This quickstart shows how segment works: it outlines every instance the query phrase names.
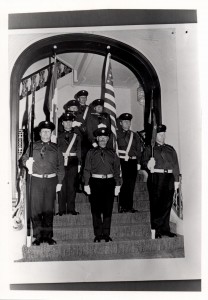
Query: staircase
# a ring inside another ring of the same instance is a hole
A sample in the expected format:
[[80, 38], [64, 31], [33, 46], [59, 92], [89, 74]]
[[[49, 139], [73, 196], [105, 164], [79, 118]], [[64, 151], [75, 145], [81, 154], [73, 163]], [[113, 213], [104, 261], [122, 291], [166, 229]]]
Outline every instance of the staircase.
[[[178, 236], [174, 238], [163, 237], [162, 239], [151, 239], [151, 232], [148, 193], [146, 183], [142, 181], [142, 176], [138, 174], [134, 195], [134, 208], [138, 209], [139, 213], [118, 213], [118, 206], [117, 199], [115, 198], [112, 218], [111, 231], [111, 236], [114, 242], [108, 242], [102, 241], [99, 243], [93, 243], [94, 236], [93, 231], [92, 220], [88, 198], [85, 194], [77, 193], [76, 200], [76, 209], [81, 214], [76, 216], [70, 215], [54, 216], [54, 239], [58, 242], [55, 246], [44, 243], [39, 246], [30, 246], [32, 247], [23, 246], [23, 262], [40, 261], [67, 261], [90, 260], [130, 259], [166, 258], [184, 257], [184, 243], [183, 236]], [[176, 232], [176, 228], [175, 224], [171, 224], [171, 231]]]

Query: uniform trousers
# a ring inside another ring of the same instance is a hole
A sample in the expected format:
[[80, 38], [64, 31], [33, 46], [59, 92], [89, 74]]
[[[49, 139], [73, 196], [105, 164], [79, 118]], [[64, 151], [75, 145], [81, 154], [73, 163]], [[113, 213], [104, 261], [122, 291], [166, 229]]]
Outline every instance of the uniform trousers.
[[96, 236], [102, 236], [100, 235], [108, 236], [110, 235], [110, 231], [112, 214], [114, 198], [115, 181], [113, 178], [105, 179], [90, 178], [89, 185], [90, 185], [91, 193], [90, 198], [89, 196], [91, 206], [91, 210], [93, 222], [94, 234]]
[[153, 173], [148, 176], [147, 184], [149, 193], [150, 203], [151, 225], [152, 229], [158, 230], [162, 233], [169, 232], [170, 230], [169, 222], [170, 218], [170, 214], [173, 201], [174, 187], [174, 179], [173, 174], [161, 173]]
[[62, 188], [59, 194], [59, 213], [62, 213], [71, 212], [75, 210], [75, 202], [77, 185], [78, 177], [78, 161], [77, 157], [69, 157], [68, 160], [68, 164], [66, 168], [65, 166], [65, 175], [62, 184]]
[[133, 207], [133, 199], [134, 191], [137, 175], [137, 160], [130, 159], [127, 161], [123, 160], [125, 159], [120, 159], [122, 175], [123, 182], [121, 188], [119, 198], [119, 203], [120, 207], [127, 210], [131, 210]]
[[83, 180], [83, 173], [85, 165], [85, 162], [86, 156], [88, 152], [91, 148], [91, 145], [87, 137], [86, 136], [82, 136], [81, 147], [81, 159], [82, 163], [81, 166], [81, 170], [79, 174], [79, 179], [77, 183], [77, 189], [79, 190], [83, 190], [84, 183]]
[[31, 203], [30, 209], [31, 217], [33, 228], [33, 236], [36, 238], [53, 238], [53, 225], [54, 205], [56, 194], [57, 177], [49, 178], [40, 178], [31, 176]]

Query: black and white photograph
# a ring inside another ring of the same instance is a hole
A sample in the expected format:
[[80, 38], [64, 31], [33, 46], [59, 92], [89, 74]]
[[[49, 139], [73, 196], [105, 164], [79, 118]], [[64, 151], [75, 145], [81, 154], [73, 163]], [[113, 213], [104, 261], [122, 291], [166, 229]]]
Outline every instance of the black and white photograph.
[[[70, 9], [70, 3], [66, 10], [42, 10], [38, 7], [37, 11], [8, 13], [8, 100], [9, 124], [7, 153], [8, 157], [7, 203], [9, 222], [7, 245], [10, 271], [7, 275], [11, 290], [32, 289], [41, 290], [41, 284], [48, 284], [48, 290], [65, 289], [61, 284], [69, 284], [68, 290], [93, 290], [88, 284], [94, 282], [94, 290], [110, 290], [125, 291], [161, 289], [154, 282], [181, 282], [180, 291], [200, 291], [202, 250], [201, 244], [202, 198], [202, 107], [200, 98], [198, 9], [121, 9]], [[151, 282], [149, 286], [135, 287], [134, 282], [140, 283]], [[187, 288], [183, 285], [183, 281], [192, 282]], [[31, 298], [36, 299], [36, 295], [31, 294]], [[79, 284], [70, 288], [70, 284]], [[109, 283], [116, 284], [112, 288]]]

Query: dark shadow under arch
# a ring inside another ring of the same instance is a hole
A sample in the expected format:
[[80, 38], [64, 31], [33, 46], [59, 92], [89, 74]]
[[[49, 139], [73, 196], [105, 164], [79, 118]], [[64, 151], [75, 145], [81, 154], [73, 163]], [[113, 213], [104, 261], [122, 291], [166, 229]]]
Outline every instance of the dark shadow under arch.
[[34, 63], [42, 59], [50, 57], [53, 55], [53, 46], [57, 44], [57, 54], [60, 54], [68, 52], [79, 52], [99, 54], [105, 56], [107, 47], [109, 44], [112, 59], [124, 65], [131, 70], [142, 85], [145, 93], [144, 128], [147, 128], [150, 108], [150, 103], [152, 92], [153, 90], [153, 101], [156, 114], [157, 122], [159, 125], [162, 121], [161, 110], [161, 93], [159, 80], [155, 69], [146, 57], [136, 49], [124, 43], [114, 39], [94, 34], [80, 33], [72, 33], [66, 34], [58, 35], [39, 40], [25, 49], [18, 58], [15, 63], [12, 71], [10, 83], [10, 99], [11, 121], [11, 140], [12, 162], [12, 173], [13, 197], [15, 194], [15, 187], [17, 167], [17, 135], [19, 119], [19, 88], [22, 77], [27, 69]]

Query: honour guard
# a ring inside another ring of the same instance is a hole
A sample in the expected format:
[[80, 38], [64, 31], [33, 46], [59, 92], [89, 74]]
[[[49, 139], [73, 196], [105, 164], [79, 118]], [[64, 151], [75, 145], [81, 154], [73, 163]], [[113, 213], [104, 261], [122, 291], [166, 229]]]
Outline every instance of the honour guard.
[[86, 105], [88, 93], [86, 90], [81, 90], [75, 95], [77, 96], [75, 96], [79, 103], [80, 104], [79, 109], [78, 115], [80, 115], [84, 120], [88, 120], [87, 119], [89, 112], [89, 107], [90, 106]]
[[81, 139], [81, 159], [82, 163], [81, 167], [79, 182], [80, 182], [79, 186], [78, 191], [82, 191], [83, 187], [82, 178], [84, 166], [85, 158], [88, 151], [91, 147], [91, 146], [88, 139], [86, 127], [86, 120], [82, 117], [84, 117], [80, 112], [80, 104], [78, 100], [76, 100], [72, 99], [74, 100], [69, 100], [63, 107], [66, 113], [67, 112], [71, 113], [75, 116], [75, 120], [74, 120], [72, 125], [74, 128], [74, 132], [80, 135]]
[[137, 171], [140, 170], [141, 149], [140, 140], [139, 136], [137, 134], [130, 130], [131, 122], [133, 116], [128, 113], [124, 113], [120, 115], [119, 119], [121, 127], [117, 132], [118, 151], [120, 159], [122, 175], [123, 182], [119, 198], [119, 205], [120, 209], [118, 210], [122, 213], [125, 212], [129, 212], [133, 213], [138, 211], [133, 208], [133, 197], [136, 179], [137, 175]]
[[33, 234], [35, 238], [32, 244], [38, 246], [41, 242], [46, 242], [50, 245], [56, 244], [56, 242], [53, 238], [53, 225], [54, 205], [56, 196], [56, 192], [60, 191], [62, 186], [62, 181], [64, 177], [64, 169], [63, 156], [57, 145], [50, 141], [52, 132], [55, 128], [54, 124], [48, 121], [42, 121], [38, 126], [41, 140], [34, 143], [33, 146], [33, 157], [29, 157], [29, 147], [27, 150], [22, 159], [23, 165], [28, 168], [28, 173], [31, 174], [31, 217], [33, 229]]
[[152, 151], [151, 146], [146, 147], [143, 153], [142, 160], [142, 164], [148, 172], [148, 176], [147, 183], [149, 194], [150, 202], [151, 224], [152, 229], [156, 230], [155, 234], [155, 238], [160, 238], [164, 235], [175, 238], [176, 234], [171, 232], [169, 222], [170, 218], [170, 214], [173, 200], [174, 189], [178, 189], [179, 185], [179, 167], [177, 155], [175, 149], [171, 146], [165, 143], [165, 139], [166, 125], [161, 125], [157, 127], [156, 142], [153, 151], [153, 158], [152, 155]]
[[97, 99], [92, 102], [93, 111], [90, 113], [86, 123], [87, 131], [88, 138], [90, 143], [93, 147], [97, 147], [98, 145], [96, 141], [96, 137], [94, 135], [95, 130], [102, 127], [106, 127], [110, 130], [111, 123], [109, 114], [103, 112], [104, 106], [104, 100], [102, 99]]
[[79, 214], [75, 209], [75, 203], [76, 193], [78, 178], [78, 172], [80, 172], [81, 164], [81, 140], [80, 135], [74, 132], [73, 125], [73, 121], [75, 120], [75, 116], [71, 113], [64, 113], [61, 118], [64, 129], [64, 132], [59, 135], [58, 140], [58, 145], [60, 149], [63, 154], [64, 160], [65, 175], [63, 181], [61, 192], [59, 194], [59, 215], [68, 214], [76, 215]]
[[84, 190], [89, 196], [91, 206], [91, 210], [93, 222], [94, 234], [95, 235], [94, 242], [99, 242], [103, 239], [107, 242], [112, 241], [110, 234], [111, 221], [113, 206], [114, 198], [114, 194], [116, 197], [119, 193], [121, 184], [120, 169], [120, 162], [118, 157], [116, 153], [112, 150], [105, 148], [108, 141], [110, 132], [107, 128], [98, 128], [95, 133], [96, 139], [97, 137], [98, 147], [91, 149], [88, 153], [86, 159], [84, 171], [84, 184], [85, 182]]

